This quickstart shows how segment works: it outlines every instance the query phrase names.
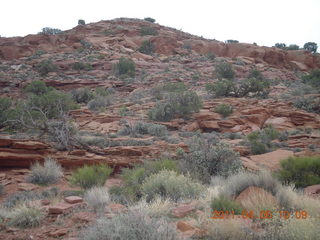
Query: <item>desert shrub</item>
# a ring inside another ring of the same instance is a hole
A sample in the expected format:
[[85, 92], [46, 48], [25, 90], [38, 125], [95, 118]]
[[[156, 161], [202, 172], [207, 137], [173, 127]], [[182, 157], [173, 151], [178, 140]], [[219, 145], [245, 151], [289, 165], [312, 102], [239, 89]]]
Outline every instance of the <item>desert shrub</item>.
[[190, 141], [188, 145], [190, 152], [183, 155], [183, 166], [191, 175], [205, 183], [209, 183], [211, 176], [215, 175], [228, 176], [235, 173], [239, 170], [241, 166], [241, 162], [238, 154], [232, 150], [228, 144], [220, 142], [215, 138], [207, 139], [203, 136], [194, 136]]
[[36, 81], [33, 81], [24, 88], [24, 92], [29, 93], [31, 93], [39, 96], [48, 93], [50, 91], [54, 90], [53, 89], [52, 87], [47, 87], [45, 83], [45, 82], [38, 80], [34, 80]]
[[288, 50], [298, 50], [301, 48], [297, 45], [295, 44], [291, 44], [285, 49]]
[[1, 183], [0, 185], [0, 197], [3, 193], [4, 195], [4, 187]]
[[239, 41], [238, 40], [234, 40], [230, 39], [231, 40], [226, 40], [225, 42], [230, 44], [239, 43]]
[[236, 95], [239, 97], [252, 96], [260, 96], [265, 97], [268, 93], [270, 85], [271, 84], [267, 81], [262, 79], [253, 78], [250, 78], [246, 79], [241, 82], [239, 87], [238, 87]]
[[43, 30], [38, 34], [50, 35], [54, 35], [62, 33], [63, 32], [59, 29], [55, 28], [46, 27], [41, 29]]
[[127, 169], [122, 169], [121, 177], [124, 182], [124, 186], [119, 188], [115, 188], [111, 191], [112, 197], [119, 196], [122, 198], [132, 202], [139, 200], [143, 196], [142, 191], [142, 184], [145, 178], [146, 178], [152, 174], [154, 174], [164, 170], [178, 171], [177, 164], [173, 160], [169, 159], [160, 159], [158, 160], [144, 163], [143, 165], [137, 165], [131, 169], [125, 168]]
[[145, 134], [149, 134], [153, 136], [155, 136], [162, 137], [167, 135], [167, 130], [166, 126], [157, 124], [150, 123], [146, 123], [141, 121], [138, 121], [134, 126], [126, 125], [123, 129], [119, 130], [118, 134], [121, 135], [129, 135], [133, 137], [139, 137], [140, 134], [144, 135]]
[[188, 176], [181, 175], [174, 171], [163, 170], [158, 173], [152, 175], [145, 179], [142, 186], [142, 191], [145, 196], [147, 201], [151, 201], [153, 199], [158, 196], [164, 199], [170, 199], [174, 201], [177, 201], [181, 199], [188, 198], [196, 198], [202, 193], [204, 189], [202, 185], [194, 181]]
[[92, 65], [88, 63], [80, 62], [75, 62], [72, 67], [73, 67], [74, 70], [79, 70], [77, 71], [82, 70], [88, 71], [92, 70]]
[[315, 69], [310, 72], [310, 74], [306, 75], [305, 74], [302, 78], [304, 83], [310, 84], [312, 86], [318, 88], [320, 88], [320, 69]]
[[59, 164], [54, 160], [51, 158], [46, 158], [43, 165], [37, 162], [31, 166], [31, 174], [26, 181], [36, 184], [44, 185], [51, 184], [57, 182], [58, 179], [63, 176], [63, 172], [60, 164]]
[[304, 110], [308, 112], [320, 113], [320, 98], [312, 97], [306, 97], [302, 96], [304, 97], [300, 97], [294, 100], [293, 105], [294, 106], [297, 108]]
[[43, 76], [47, 75], [49, 72], [53, 72], [57, 71], [57, 66], [53, 64], [51, 60], [42, 60], [38, 65], [37, 63], [36, 68], [40, 75]]
[[82, 235], [81, 239], [86, 240], [100, 240], [104, 239], [117, 240], [121, 239], [140, 240], [173, 240], [180, 239], [177, 235], [176, 231], [174, 226], [170, 225], [163, 219], [150, 218], [144, 211], [140, 210], [135, 211], [130, 211], [127, 213], [122, 213], [115, 216], [111, 219], [104, 218], [98, 219], [96, 223], [90, 227], [85, 230]]
[[306, 43], [305, 43], [303, 48], [307, 50], [308, 51], [313, 52], [311, 53], [316, 53], [317, 51], [317, 47], [318, 49], [317, 43], [313, 42], [308, 42]]
[[251, 133], [247, 135], [247, 137], [251, 151], [252, 154], [262, 154], [271, 151], [273, 148], [272, 140], [274, 140], [278, 138], [280, 134], [278, 131], [271, 126], [267, 126], [267, 127], [261, 130], [258, 130]]
[[319, 174], [320, 168], [320, 156], [307, 156], [305, 157], [291, 157], [285, 160], [281, 160], [281, 168], [278, 174], [280, 180], [285, 183], [291, 183], [295, 184], [295, 186], [299, 188], [304, 187], [311, 185], [320, 184], [320, 178]]
[[94, 98], [94, 94], [92, 92], [89, 88], [78, 88], [70, 91], [70, 93], [74, 101], [78, 103], [87, 103]]
[[104, 97], [100, 96], [98, 96], [88, 102], [87, 106], [90, 111], [96, 112], [103, 111], [107, 106], [111, 105], [111, 97], [109, 96]]
[[237, 196], [246, 189], [251, 186], [253, 186], [261, 188], [271, 193], [275, 196], [279, 191], [281, 187], [281, 185], [274, 176], [272, 176], [269, 172], [263, 171], [264, 172], [259, 172], [258, 174], [246, 172], [240, 172], [234, 175], [229, 176], [225, 181], [223, 192], [226, 196], [232, 197], [236, 197]]
[[78, 25], [85, 25], [85, 20], [81, 19], [78, 20]]
[[17, 207], [13, 212], [10, 217], [9, 225], [11, 225], [15, 227], [24, 228], [30, 228], [34, 227], [39, 226], [45, 217], [45, 214], [42, 208], [24, 205], [21, 206]]
[[75, 140], [77, 131], [76, 127], [70, 122], [63, 119], [58, 119], [56, 120], [50, 120], [47, 124], [49, 134], [48, 138], [53, 142], [54, 142], [54, 147], [59, 150], [61, 151], [66, 150], [71, 150]]
[[241, 215], [243, 210], [243, 208], [238, 203], [223, 195], [219, 195], [219, 196], [215, 198], [212, 200], [210, 205], [212, 210], [215, 211], [221, 211], [226, 212], [227, 210], [230, 214], [232, 210], [235, 215]]
[[168, 82], [170, 83], [160, 84], [151, 89], [151, 95], [155, 97], [157, 99], [162, 99], [167, 95], [170, 93], [175, 92], [182, 92], [187, 90], [189, 88], [182, 82]]
[[150, 17], [146, 17], [145, 19], [144, 17], [144, 20], [152, 23], [155, 23], [156, 20]]
[[206, 90], [215, 97], [222, 97], [235, 96], [236, 92], [236, 85], [234, 81], [232, 80], [219, 80], [218, 82], [211, 84], [212, 83], [207, 83], [206, 86]]
[[113, 66], [113, 70], [116, 75], [126, 77], [135, 77], [135, 65], [132, 59], [128, 59], [128, 58], [121, 57], [118, 63], [114, 64]]
[[216, 55], [214, 53], [210, 52], [206, 54], [206, 56], [209, 60], [213, 61], [216, 57]]
[[139, 52], [150, 55], [154, 52], [154, 47], [153, 43], [149, 40], [145, 40], [145, 42], [144, 40], [138, 50]]
[[143, 26], [142, 28], [141, 26], [140, 32], [141, 36], [152, 35], [158, 35], [158, 33], [157, 29], [156, 29], [152, 27], [147, 26]]
[[274, 47], [275, 47], [285, 50], [286, 48], [286, 44], [284, 43], [276, 43]]
[[160, 121], [170, 121], [173, 117], [177, 116], [185, 118], [189, 118], [193, 112], [198, 112], [202, 106], [201, 100], [197, 94], [193, 91], [185, 91], [183, 92], [178, 92], [170, 93], [166, 99], [164, 103], [157, 103], [154, 108], [151, 109], [148, 114], [150, 119]]
[[110, 146], [110, 140], [104, 136], [96, 135], [93, 136], [89, 134], [81, 134], [80, 139], [82, 142], [90, 146], [96, 146], [103, 149], [109, 146]]
[[224, 117], [226, 117], [232, 114], [233, 113], [233, 109], [231, 105], [227, 104], [219, 104], [214, 110], [215, 112], [220, 114]]
[[262, 80], [264, 79], [261, 72], [257, 69], [255, 68], [253, 68], [250, 72], [248, 76], [249, 80], [251, 78], [259, 79], [257, 80]]
[[86, 165], [82, 167], [75, 170], [72, 174], [71, 179], [70, 177], [70, 182], [75, 185], [79, 185], [82, 188], [87, 189], [91, 188], [95, 186], [103, 186], [106, 180], [110, 174], [111, 174], [112, 170], [108, 165], [100, 164], [98, 165], [94, 165], [90, 166]]
[[231, 80], [234, 79], [235, 75], [235, 73], [232, 67], [232, 65], [226, 62], [220, 62], [222, 63], [218, 63], [215, 67], [215, 71], [217, 75], [218, 78], [221, 79], [223, 78]]
[[111, 88], [107, 88], [97, 87], [95, 89], [95, 95], [104, 97], [112, 95], [114, 92], [115, 91]]
[[106, 188], [104, 187], [94, 187], [92, 188], [91, 188], [85, 192], [84, 199], [88, 204], [91, 208], [92, 207], [95, 213], [104, 213], [104, 209], [108, 202], [110, 201], [109, 194]]
[[6, 125], [6, 123], [9, 118], [9, 111], [12, 105], [11, 99], [7, 98], [0, 98], [0, 113], [1, 111], [0, 118], [0, 128], [5, 125]]

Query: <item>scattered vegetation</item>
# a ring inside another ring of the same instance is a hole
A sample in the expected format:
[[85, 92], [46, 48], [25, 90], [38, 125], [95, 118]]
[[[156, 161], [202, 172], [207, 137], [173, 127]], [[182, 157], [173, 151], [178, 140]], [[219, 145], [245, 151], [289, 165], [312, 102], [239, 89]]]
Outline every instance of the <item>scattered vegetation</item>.
[[123, 169], [121, 175], [122, 180], [123, 179], [124, 183], [124, 187], [115, 187], [110, 190], [110, 193], [113, 199], [123, 202], [134, 202], [139, 200], [143, 196], [142, 189], [142, 184], [144, 180], [148, 177], [153, 174], [159, 173], [160, 171], [165, 170], [178, 171], [177, 164], [173, 160], [169, 159], [161, 159], [151, 162], [147, 162], [142, 165], [136, 165], [131, 169]]
[[53, 64], [51, 60], [42, 60], [38, 65], [37, 63], [36, 68], [40, 75], [43, 76], [47, 75], [50, 72], [54, 72], [58, 70], [57, 66]]
[[75, 62], [72, 67], [73, 67], [73, 69], [78, 71], [82, 70], [89, 71], [93, 69], [92, 65], [88, 63], [80, 62]]
[[188, 88], [183, 82], [168, 82], [170, 83], [160, 84], [156, 86], [151, 89], [151, 95], [160, 100], [164, 98], [170, 94], [168, 93], [179, 92], [183, 92], [189, 89]]
[[35, 227], [40, 225], [45, 216], [44, 210], [38, 207], [24, 205], [18, 206], [20, 207], [15, 208], [13, 212], [10, 217], [9, 225], [11, 225], [15, 227], [24, 228], [30, 228]]
[[91, 188], [85, 192], [84, 198], [90, 207], [92, 207], [95, 213], [102, 213], [103, 216], [104, 212], [105, 207], [109, 202], [110, 201], [109, 194], [106, 188], [104, 187], [93, 187]]
[[174, 240], [179, 239], [175, 230], [175, 226], [170, 225], [163, 219], [150, 218], [142, 209], [137, 211], [130, 211], [124, 214], [119, 214], [115, 216], [111, 219], [103, 218], [99, 219], [96, 223], [84, 231], [82, 239], [87, 240], [95, 240], [106, 239], [115, 240], [119, 239], [142, 240], [160, 239], [162, 240], [166, 239]]
[[243, 210], [243, 209], [238, 203], [223, 195], [219, 195], [219, 196], [213, 199], [210, 206], [213, 211], [221, 211], [225, 212], [227, 211], [230, 213], [232, 210], [235, 215], [241, 215]]
[[141, 36], [152, 35], [158, 35], [158, 33], [157, 29], [156, 29], [152, 27], [146, 26], [142, 26], [140, 30], [140, 32]]
[[311, 73], [302, 77], [304, 83], [306, 83], [312, 86], [312, 87], [319, 88], [320, 88], [320, 69], [316, 69], [309, 72]]
[[163, 170], [158, 173], [152, 175], [145, 179], [142, 186], [142, 191], [145, 196], [147, 201], [150, 201], [157, 197], [160, 197], [164, 199], [169, 199], [173, 201], [177, 201], [181, 199], [190, 198], [197, 198], [201, 193], [204, 189], [202, 185], [195, 182], [188, 176], [181, 175], [174, 171]]
[[227, 104], [222, 104], [224, 103], [220, 104], [214, 109], [215, 112], [220, 114], [224, 117], [227, 117], [233, 113], [233, 109], [231, 105]]
[[145, 19], [144, 17], [144, 20], [152, 23], [155, 23], [156, 20], [150, 17], [146, 17]]
[[54, 35], [61, 34], [62, 32], [62, 30], [55, 28], [46, 27], [41, 29], [43, 30], [40, 32], [39, 33], [39, 34], [48, 35]]
[[60, 164], [57, 163], [54, 159], [50, 158], [46, 158], [43, 165], [37, 162], [31, 166], [31, 174], [26, 181], [36, 184], [44, 185], [51, 184], [57, 182], [59, 178], [63, 176], [63, 172]]
[[107, 106], [111, 105], [111, 96], [101, 97], [103, 96], [98, 96], [88, 102], [87, 106], [90, 111], [97, 112], [103, 111]]
[[267, 127], [261, 130], [258, 130], [251, 133], [247, 135], [247, 139], [249, 142], [250, 149], [252, 154], [262, 154], [270, 151], [273, 150], [274, 146], [272, 143], [272, 141], [278, 138], [280, 134], [278, 131], [271, 126], [267, 126]]
[[147, 123], [140, 121], [133, 126], [127, 125], [123, 128], [124, 129], [119, 130], [118, 134], [123, 135], [129, 135], [132, 137], [140, 137], [140, 135], [149, 134], [153, 136], [155, 136], [162, 137], [167, 135], [167, 130], [166, 126], [160, 125], [159, 124]]
[[113, 71], [116, 75], [121, 77], [124, 78], [131, 77], [135, 77], [135, 65], [132, 59], [121, 57], [118, 63], [114, 64], [113, 67]]
[[239, 41], [237, 40], [227, 40], [224, 42], [231, 44], [239, 43]]
[[286, 184], [291, 183], [295, 184], [296, 188], [301, 188], [306, 187], [311, 185], [320, 184], [320, 178], [319, 174], [320, 168], [320, 156], [306, 156], [304, 157], [291, 157], [285, 160], [281, 161], [281, 168], [278, 174], [280, 180]]
[[82, 189], [87, 189], [91, 188], [95, 186], [103, 186], [106, 180], [110, 174], [111, 174], [112, 170], [108, 165], [100, 164], [99, 165], [95, 165], [89, 166], [87, 165], [80, 168], [79, 168], [73, 172], [71, 178], [70, 177], [70, 182], [75, 185], [79, 185]]
[[78, 103], [87, 103], [94, 98], [94, 94], [89, 88], [83, 87], [85, 88], [79, 88], [71, 90], [70, 93], [74, 101]]
[[145, 40], [145, 42], [144, 40], [138, 50], [139, 52], [150, 55], [153, 54], [153, 53], [155, 49], [153, 43], [149, 40]]
[[241, 162], [239, 159], [239, 155], [230, 148], [228, 144], [221, 142], [214, 136], [199, 135], [201, 136], [196, 136], [191, 139], [188, 144], [190, 152], [183, 155], [183, 165], [184, 171], [189, 172], [191, 175], [205, 183], [209, 182], [211, 177], [215, 175], [228, 176], [235, 173], [239, 170], [241, 166]]
[[176, 116], [185, 118], [189, 118], [193, 112], [198, 112], [202, 106], [202, 103], [198, 95], [193, 91], [186, 91], [182, 92], [178, 92], [170, 93], [163, 102], [158, 102], [155, 107], [150, 110], [148, 114], [150, 119], [158, 121], [169, 121]]
[[215, 71], [217, 75], [218, 79], [220, 79], [224, 78], [230, 80], [234, 79], [235, 75], [235, 73], [232, 67], [232, 65], [226, 62], [221, 62], [215, 65]]

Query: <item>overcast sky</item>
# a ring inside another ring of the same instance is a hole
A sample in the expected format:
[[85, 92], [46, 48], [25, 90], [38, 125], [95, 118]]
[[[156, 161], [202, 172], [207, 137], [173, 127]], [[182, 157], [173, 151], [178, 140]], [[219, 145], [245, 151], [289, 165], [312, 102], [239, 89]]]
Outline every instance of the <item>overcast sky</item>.
[[0, 16], [0, 35], [4, 37], [17, 36], [23, 36], [37, 33], [44, 27], [51, 27], [66, 30], [72, 28], [77, 25], [78, 19], [83, 19], [88, 23], [123, 17], [141, 18], [150, 17], [157, 19], [157, 23], [207, 38], [221, 40], [234, 39], [242, 42], [251, 43], [255, 42], [259, 45], [271, 46], [278, 42], [289, 44], [298, 44], [301, 48], [307, 41], [316, 42], [320, 49], [320, 0], [192, 0], [160, 0], [156, 1], [148, 0], [47, 0], [0, 0], [1, 11]]

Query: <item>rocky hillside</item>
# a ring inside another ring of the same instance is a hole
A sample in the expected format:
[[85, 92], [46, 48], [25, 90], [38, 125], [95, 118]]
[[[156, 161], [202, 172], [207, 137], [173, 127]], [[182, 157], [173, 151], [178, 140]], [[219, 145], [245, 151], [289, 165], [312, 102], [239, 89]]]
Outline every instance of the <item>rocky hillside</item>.
[[[226, 43], [206, 39], [143, 20], [123, 18], [78, 26], [70, 30], [54, 35], [42, 34], [11, 38], [0, 38], [0, 182], [2, 194], [0, 200], [3, 205], [0, 211], [0, 238], [15, 239], [90, 239], [79, 235], [77, 230], [96, 222], [99, 212], [91, 212], [90, 197], [83, 202], [83, 185], [69, 184], [76, 168], [104, 163], [112, 168], [111, 178], [103, 182], [106, 191], [118, 186], [118, 193], [114, 189], [112, 197], [104, 202], [109, 206], [103, 209], [104, 215], [111, 219], [119, 213], [130, 211], [145, 196], [148, 205], [153, 198], [142, 190], [142, 181], [159, 170], [149, 170], [154, 159], [168, 159], [176, 164], [180, 174], [191, 173], [192, 178], [200, 182], [196, 189], [206, 194], [200, 199], [180, 197], [177, 201], [159, 203], [158, 213], [154, 205], [147, 207], [153, 215], [170, 216], [170, 224], [178, 229], [178, 236], [185, 238], [192, 236], [198, 239], [208, 235], [220, 238], [209, 231], [212, 226], [208, 222], [211, 200], [219, 195], [216, 187], [209, 180], [213, 176], [233, 177], [240, 168], [245, 169], [248, 179], [255, 178], [252, 174], [261, 170], [276, 171], [280, 169], [280, 162], [289, 157], [320, 156], [320, 75], [320, 56], [303, 50], [286, 50], [241, 43]], [[258, 206], [247, 205], [245, 199], [263, 195], [277, 208], [281, 206], [279, 195], [286, 191], [279, 181], [274, 191], [263, 185], [250, 185], [230, 197], [245, 209]], [[32, 202], [31, 206], [41, 206], [46, 215], [41, 215], [41, 222], [32, 226], [14, 223], [11, 203], [18, 195]], [[64, 176], [49, 186], [29, 179], [33, 172], [29, 167], [36, 162], [42, 163], [50, 157], [65, 169]], [[123, 167], [144, 166], [145, 172], [139, 186], [129, 190], [128, 175], [137, 177], [134, 172], [124, 175]], [[239, 223], [254, 232], [263, 235], [270, 231], [261, 223], [249, 218]], [[202, 166], [197, 154], [203, 154], [219, 160], [222, 164]], [[319, 184], [305, 190], [316, 199], [319, 195]], [[312, 208], [318, 204], [318, 200], [310, 198]], [[311, 181], [299, 188], [320, 183], [316, 181]], [[307, 197], [293, 194], [295, 200]], [[220, 222], [218, 228], [228, 232]], [[243, 239], [250, 239], [242, 232]], [[234, 165], [237, 170], [230, 172]], [[227, 179], [226, 184], [235, 180]]]

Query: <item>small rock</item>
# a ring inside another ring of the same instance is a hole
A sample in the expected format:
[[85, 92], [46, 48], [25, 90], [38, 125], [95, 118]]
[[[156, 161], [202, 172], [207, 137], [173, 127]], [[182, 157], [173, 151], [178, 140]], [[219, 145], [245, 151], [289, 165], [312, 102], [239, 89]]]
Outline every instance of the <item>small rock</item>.
[[55, 205], [49, 206], [48, 211], [49, 209], [49, 214], [61, 214], [66, 212], [73, 207], [72, 205], [64, 203], [59, 203]]
[[79, 213], [75, 213], [72, 217], [72, 221], [76, 223], [80, 222], [81, 223], [88, 223], [94, 221], [95, 217], [95, 214], [91, 212], [77, 212]]
[[72, 204], [80, 203], [83, 202], [83, 198], [82, 198], [78, 196], [69, 196], [64, 198], [65, 202]]
[[64, 228], [62, 229], [57, 230], [53, 232], [51, 232], [50, 231], [49, 236], [54, 237], [59, 237], [64, 235], [68, 233], [69, 230]]
[[50, 201], [46, 199], [42, 199], [44, 200], [41, 200], [41, 205], [46, 206], [50, 204]]
[[175, 208], [171, 210], [172, 215], [178, 218], [182, 218], [184, 217], [195, 210], [195, 205], [193, 204], [188, 204], [186, 205], [182, 205]]
[[30, 191], [35, 190], [38, 186], [35, 185], [30, 183], [19, 183], [18, 186], [18, 190], [23, 191]]

